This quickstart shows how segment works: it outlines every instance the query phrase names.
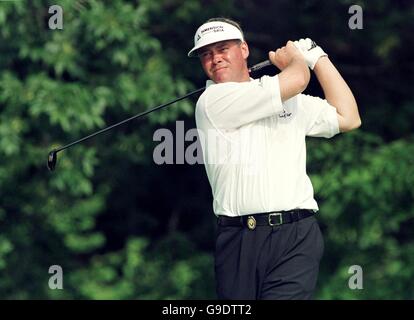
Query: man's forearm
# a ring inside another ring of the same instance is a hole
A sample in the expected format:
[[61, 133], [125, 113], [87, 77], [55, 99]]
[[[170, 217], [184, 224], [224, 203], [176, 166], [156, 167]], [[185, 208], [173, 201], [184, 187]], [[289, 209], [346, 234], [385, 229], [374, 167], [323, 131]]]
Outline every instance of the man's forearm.
[[326, 56], [319, 59], [314, 68], [315, 74], [324, 92], [326, 100], [337, 109], [340, 131], [343, 132], [357, 128], [361, 125], [361, 121], [358, 110], [358, 106], [351, 90], [336, 68]]
[[280, 88], [282, 101], [287, 100], [296, 95], [299, 94], [305, 90], [309, 82], [310, 78], [310, 74], [309, 69], [303, 59], [298, 59], [294, 58], [288, 66], [278, 75], [279, 79]]
[[299, 50], [297, 49], [292, 41], [288, 41], [285, 46], [274, 51], [269, 51], [269, 58], [272, 63], [282, 71], [278, 74], [279, 86], [281, 99], [283, 102], [304, 91], [308, 84], [310, 79], [310, 72], [305, 61], [303, 56]]

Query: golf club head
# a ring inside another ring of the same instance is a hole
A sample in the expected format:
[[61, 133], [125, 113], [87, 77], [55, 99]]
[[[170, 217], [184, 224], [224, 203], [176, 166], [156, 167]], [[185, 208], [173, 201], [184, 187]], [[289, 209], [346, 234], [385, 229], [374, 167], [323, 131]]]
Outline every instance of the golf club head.
[[57, 158], [57, 154], [56, 150], [51, 150], [48, 156], [47, 166], [50, 171], [53, 171], [56, 165]]

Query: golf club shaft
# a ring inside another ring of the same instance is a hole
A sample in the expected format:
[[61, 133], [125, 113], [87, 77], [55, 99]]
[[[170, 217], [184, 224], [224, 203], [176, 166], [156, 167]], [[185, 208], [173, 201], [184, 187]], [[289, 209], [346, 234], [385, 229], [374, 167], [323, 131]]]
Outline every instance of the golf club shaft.
[[[112, 125], [80, 139], [70, 143], [64, 146], [52, 150], [56, 153], [63, 150], [68, 148], [74, 145], [82, 142], [112, 129], [128, 122], [157, 110], [164, 108], [174, 103], [184, 99], [202, 91], [206, 89], [203, 87], [189, 93], [170, 102], [160, 105], [156, 107], [143, 112], [131, 117]], [[272, 65], [272, 63], [268, 60], [267, 60], [253, 66], [249, 68], [249, 72], [255, 72], [265, 67]]]
[[131, 117], [112, 125], [80, 139], [76, 141], [70, 143], [64, 146], [55, 149], [55, 152], [58, 152], [68, 148], [74, 145], [82, 142], [91, 138], [95, 136], [103, 133], [121, 125], [127, 122], [131, 121], [135, 119], [143, 116], [157, 110], [168, 106], [174, 103], [184, 99], [193, 95], [205, 89], [205, 87], [203, 87], [189, 93], [170, 102], [160, 105], [156, 107], [143, 112]]

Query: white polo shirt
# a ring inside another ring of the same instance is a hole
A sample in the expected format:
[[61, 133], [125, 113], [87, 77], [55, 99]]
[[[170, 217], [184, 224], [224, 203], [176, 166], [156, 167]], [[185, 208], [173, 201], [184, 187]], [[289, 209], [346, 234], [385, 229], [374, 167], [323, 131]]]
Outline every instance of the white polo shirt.
[[312, 184], [306, 172], [306, 151], [305, 136], [330, 138], [339, 132], [336, 109], [325, 100], [307, 95], [300, 94], [282, 103], [280, 95], [278, 75], [271, 77], [267, 76], [247, 82], [229, 82], [216, 84], [210, 80], [207, 81], [207, 88], [197, 101], [195, 117], [203, 152], [203, 159], [213, 195], [213, 210], [216, 215], [238, 216], [263, 212], [290, 210], [297, 208], [319, 210], [314, 197]]

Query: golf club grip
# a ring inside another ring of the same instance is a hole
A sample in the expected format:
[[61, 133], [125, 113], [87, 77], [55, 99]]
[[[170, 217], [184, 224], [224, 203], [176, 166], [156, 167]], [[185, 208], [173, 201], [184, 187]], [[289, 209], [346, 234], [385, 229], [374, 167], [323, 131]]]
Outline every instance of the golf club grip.
[[249, 72], [252, 73], [250, 72], [255, 72], [259, 70], [268, 66], [274, 65], [269, 61], [271, 60], [266, 60], [264, 61], [259, 63], [249, 68]]

